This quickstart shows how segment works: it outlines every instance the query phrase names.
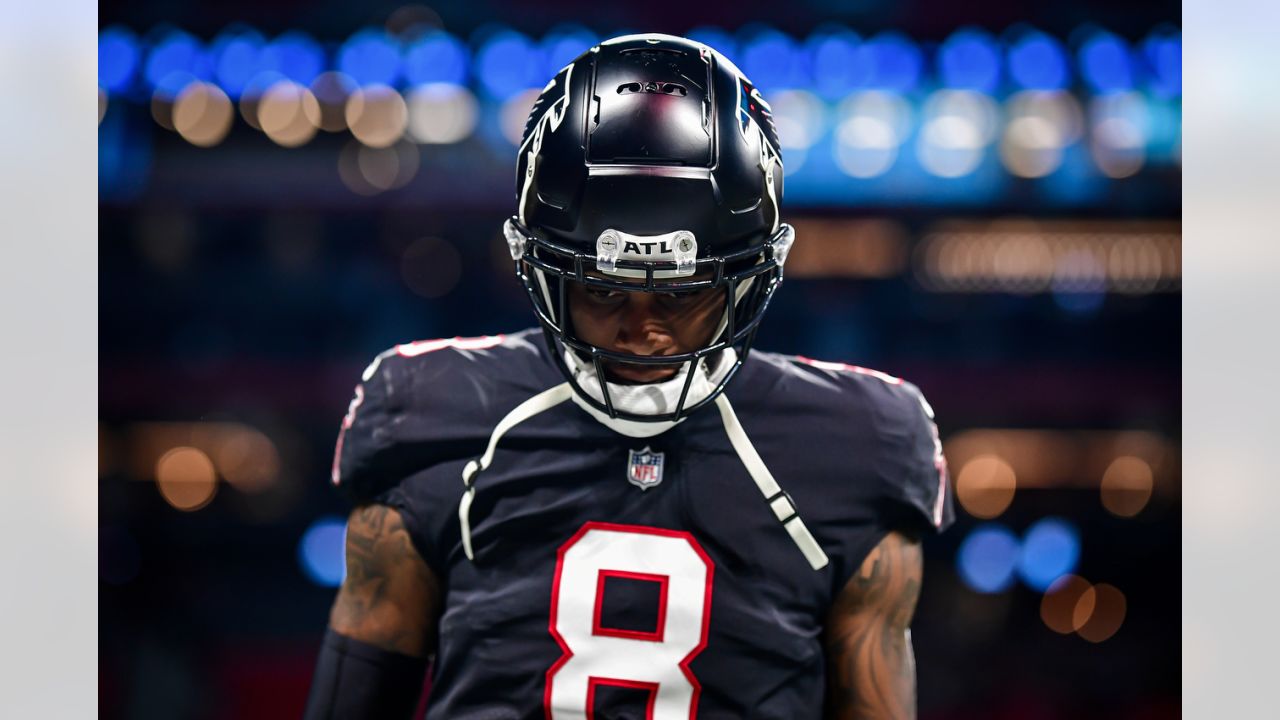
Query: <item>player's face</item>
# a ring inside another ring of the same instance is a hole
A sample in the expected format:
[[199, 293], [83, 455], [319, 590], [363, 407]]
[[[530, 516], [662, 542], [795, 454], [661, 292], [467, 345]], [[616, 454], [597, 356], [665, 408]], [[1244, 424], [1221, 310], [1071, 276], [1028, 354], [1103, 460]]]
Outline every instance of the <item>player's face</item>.
[[[690, 352], [709, 345], [724, 311], [725, 296], [723, 290], [718, 288], [671, 293], [612, 290], [570, 282], [568, 286], [569, 315], [579, 339], [605, 349], [644, 356], [662, 356]], [[650, 383], [670, 379], [679, 371], [679, 365], [640, 365], [605, 361], [606, 374], [611, 381], [626, 383]]]

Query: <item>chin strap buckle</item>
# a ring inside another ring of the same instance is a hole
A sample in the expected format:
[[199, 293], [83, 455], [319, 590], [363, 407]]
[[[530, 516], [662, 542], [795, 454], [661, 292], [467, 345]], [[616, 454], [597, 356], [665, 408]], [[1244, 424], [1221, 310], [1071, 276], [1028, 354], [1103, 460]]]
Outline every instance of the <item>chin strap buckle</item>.
[[611, 273], [616, 271], [616, 262], [621, 252], [621, 238], [618, 232], [612, 229], [607, 229], [601, 233], [596, 242], [596, 262], [598, 271]]
[[519, 261], [524, 255], [527, 242], [527, 238], [516, 226], [513, 219], [509, 218], [504, 222], [503, 231], [511, 257], [515, 261]]
[[795, 232], [792, 226], [784, 223], [772, 243], [772, 254], [778, 265], [783, 266], [786, 261], [795, 239]]

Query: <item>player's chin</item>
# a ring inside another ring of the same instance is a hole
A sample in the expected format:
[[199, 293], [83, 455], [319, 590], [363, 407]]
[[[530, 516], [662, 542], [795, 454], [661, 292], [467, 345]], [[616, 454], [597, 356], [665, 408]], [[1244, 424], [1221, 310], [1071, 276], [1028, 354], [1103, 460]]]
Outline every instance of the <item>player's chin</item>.
[[615, 362], [605, 362], [605, 377], [612, 382], [625, 385], [654, 383], [669, 380], [678, 373], [680, 365], [643, 365]]

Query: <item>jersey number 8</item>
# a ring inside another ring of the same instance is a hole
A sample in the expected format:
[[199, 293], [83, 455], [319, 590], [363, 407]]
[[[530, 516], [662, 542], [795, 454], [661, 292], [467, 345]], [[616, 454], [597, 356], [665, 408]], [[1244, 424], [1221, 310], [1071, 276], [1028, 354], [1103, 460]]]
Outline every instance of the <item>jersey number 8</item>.
[[[590, 719], [597, 686], [608, 685], [649, 691], [647, 718], [654, 720], [682, 720], [695, 717], [700, 685], [688, 667], [707, 643], [714, 564], [690, 533], [649, 527], [588, 522], [559, 549], [551, 601], [550, 631], [564, 654], [548, 671], [544, 699], [548, 720]], [[604, 584], [609, 576], [656, 581], [660, 589], [657, 624], [653, 633], [603, 629], [599, 623]]]

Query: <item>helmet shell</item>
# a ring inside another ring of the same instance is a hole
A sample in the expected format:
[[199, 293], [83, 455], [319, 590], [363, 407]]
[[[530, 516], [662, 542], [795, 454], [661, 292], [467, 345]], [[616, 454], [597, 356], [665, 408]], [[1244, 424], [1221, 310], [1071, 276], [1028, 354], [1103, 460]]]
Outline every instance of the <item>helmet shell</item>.
[[618, 37], [599, 44], [562, 69], [539, 94], [526, 125], [517, 159], [517, 217], [527, 228], [587, 252], [594, 252], [596, 240], [607, 228], [645, 237], [687, 229], [697, 237], [699, 257], [723, 255], [761, 245], [778, 229], [784, 170], [770, 108], [753, 85], [725, 56], [700, 43], [668, 35], [647, 34]]

